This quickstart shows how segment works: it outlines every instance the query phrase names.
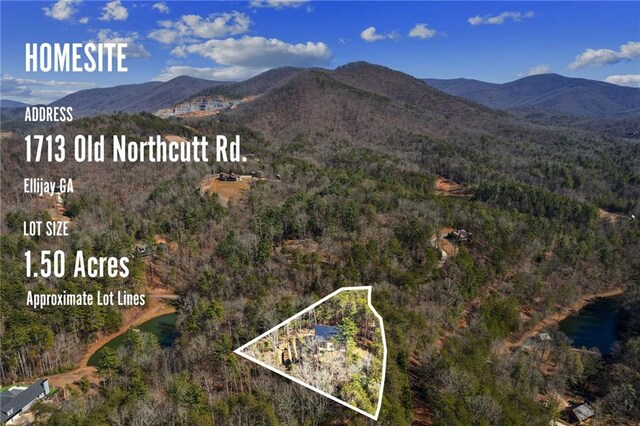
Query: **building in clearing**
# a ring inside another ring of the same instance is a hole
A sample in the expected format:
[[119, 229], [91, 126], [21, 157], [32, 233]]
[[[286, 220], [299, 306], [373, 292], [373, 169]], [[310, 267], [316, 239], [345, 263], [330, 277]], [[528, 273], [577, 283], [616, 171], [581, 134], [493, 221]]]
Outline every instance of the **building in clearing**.
[[444, 237], [446, 238], [454, 241], [460, 243], [465, 243], [470, 242], [472, 237], [472, 233], [466, 230], [462, 229], [458, 229], [451, 232], [447, 235]]
[[46, 397], [50, 392], [49, 383], [47, 379], [42, 379], [37, 381], [29, 387], [13, 386], [0, 394], [0, 420], [2, 423], [11, 424], [19, 418], [21, 414], [25, 413], [37, 401]]
[[579, 422], [583, 422], [594, 416], [595, 414], [593, 410], [588, 404], [585, 403], [577, 407], [572, 410], [574, 415]]
[[219, 173], [218, 179], [219, 181], [230, 182], [235, 182], [241, 180], [241, 176], [235, 174], [231, 172], [226, 174], [224, 173]]
[[552, 339], [549, 333], [539, 333], [538, 336], [539, 341], [544, 342], [552, 341]]
[[337, 327], [326, 325], [316, 325], [314, 330], [318, 349], [321, 352], [326, 351], [331, 352], [336, 350], [333, 340], [337, 335], [339, 333], [339, 329]]

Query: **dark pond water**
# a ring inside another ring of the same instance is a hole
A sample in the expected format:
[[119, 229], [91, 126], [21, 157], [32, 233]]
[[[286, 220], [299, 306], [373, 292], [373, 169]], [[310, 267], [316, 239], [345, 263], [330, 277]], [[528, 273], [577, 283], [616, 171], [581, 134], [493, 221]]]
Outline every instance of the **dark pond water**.
[[620, 311], [620, 300], [617, 296], [608, 298], [600, 298], [596, 299], [584, 307], [576, 314], [570, 316], [559, 323], [559, 329], [573, 341], [572, 346], [576, 348], [598, 348], [603, 355], [610, 355], [613, 343], [617, 340], [618, 330], [618, 315]]
[[[143, 332], [149, 332], [153, 334], [157, 337], [160, 347], [164, 348], [170, 346], [171, 346], [177, 335], [176, 330], [176, 325], [177, 313], [171, 313], [157, 317], [146, 322], [135, 328]], [[126, 332], [108, 341], [104, 346], [116, 349], [123, 344]], [[88, 363], [89, 366], [96, 366], [98, 361], [100, 349], [89, 358]]]

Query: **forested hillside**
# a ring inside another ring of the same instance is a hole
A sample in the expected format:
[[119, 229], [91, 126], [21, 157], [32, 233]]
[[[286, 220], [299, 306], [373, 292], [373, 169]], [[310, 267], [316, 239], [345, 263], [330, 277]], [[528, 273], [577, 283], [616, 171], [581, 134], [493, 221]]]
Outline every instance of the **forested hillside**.
[[[559, 407], [554, 395], [587, 388], [598, 398], [599, 415], [623, 423], [637, 420], [638, 394], [637, 337], [626, 336], [615, 356], [618, 376], [607, 371], [600, 357], [571, 350], [561, 335], [554, 339], [548, 356], [555, 360], [552, 375], [540, 368], [540, 353], [504, 349], [546, 317], [578, 302], [583, 296], [622, 288], [628, 312], [637, 312], [640, 269], [640, 224], [629, 215], [640, 216], [640, 146], [622, 139], [536, 125], [441, 92], [405, 74], [360, 62], [333, 70], [288, 70], [285, 77], [270, 75], [261, 96], [235, 110], [201, 119], [161, 119], [146, 113], [87, 117], [50, 130], [69, 134], [127, 134], [133, 141], [149, 135], [241, 135], [243, 155], [249, 155], [248, 163], [216, 165], [74, 164], [18, 167], [24, 163], [21, 134], [2, 140], [3, 172], [2, 215], [2, 347], [0, 371], [3, 383], [48, 375], [74, 368], [86, 344], [121, 325], [123, 312], [114, 308], [29, 310], [24, 305], [25, 290], [120, 289], [144, 291], [152, 275], [178, 296], [178, 339], [164, 350], [145, 333], [129, 333], [121, 350], [102, 353], [97, 384], [85, 379], [70, 387], [71, 397], [36, 408], [38, 424], [125, 424], [134, 417], [142, 424], [272, 425], [369, 424], [368, 419], [234, 355], [233, 350], [341, 286], [373, 285], [373, 304], [384, 320], [389, 353], [380, 424], [549, 425]], [[123, 280], [25, 279], [23, 254], [26, 249], [59, 249], [109, 255], [133, 253], [137, 244], [152, 245], [159, 235], [169, 243], [169, 249], [152, 253], [150, 261], [134, 260], [132, 277]], [[77, 191], [63, 200], [73, 226], [70, 239], [25, 238], [20, 228], [23, 218], [43, 217], [38, 201], [19, 192], [22, 176], [74, 176]], [[267, 179], [256, 181], [243, 198], [224, 207], [216, 195], [197, 190], [208, 173], [226, 171], [244, 175], [259, 169]], [[432, 240], [446, 228], [468, 230], [474, 238], [455, 242], [455, 254], [444, 261]], [[436, 180], [443, 176], [463, 186], [469, 197], [436, 194]], [[601, 216], [600, 209], [620, 213], [618, 221]], [[616, 386], [619, 375], [627, 378]]]
[[513, 180], [561, 193], [619, 211], [637, 213], [640, 196], [640, 145], [619, 139], [581, 131], [539, 126], [458, 98], [446, 95], [407, 75], [387, 68], [360, 62], [340, 67], [333, 71], [311, 70], [300, 72], [281, 83], [255, 101], [232, 113], [242, 122], [260, 131], [280, 146], [289, 144], [306, 146], [309, 156], [330, 156], [337, 145], [368, 149], [403, 162], [408, 170], [424, 170], [472, 185], [485, 181]]
[[58, 106], [73, 107], [75, 117], [103, 114], [111, 114], [117, 112], [152, 112], [164, 108], [169, 108], [205, 89], [213, 87], [223, 83], [215, 81], [200, 79], [187, 76], [180, 76], [166, 82], [155, 81], [146, 83], [125, 85], [107, 88], [99, 88], [82, 90], [66, 96], [51, 103], [52, 106]]
[[507, 83], [495, 84], [466, 79], [441, 80], [437, 79], [423, 79], [429, 84], [447, 93], [466, 98], [494, 108], [509, 110], [528, 108], [544, 112], [551, 112], [596, 118], [609, 117], [637, 117], [640, 112], [640, 89], [632, 87], [625, 87], [609, 83], [578, 78], [571, 78], [556, 74], [542, 74], [529, 76]]

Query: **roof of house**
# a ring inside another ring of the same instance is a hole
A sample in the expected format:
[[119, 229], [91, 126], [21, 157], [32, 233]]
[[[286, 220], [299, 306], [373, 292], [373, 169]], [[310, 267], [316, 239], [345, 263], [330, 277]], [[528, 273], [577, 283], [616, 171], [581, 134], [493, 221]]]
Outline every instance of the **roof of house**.
[[41, 379], [22, 391], [16, 392], [12, 390], [5, 391], [0, 394], [0, 421], [5, 422], [10, 419], [23, 408], [39, 397], [45, 391], [44, 384], [47, 379]]
[[573, 412], [576, 417], [579, 421], [583, 421], [591, 417], [595, 414], [594, 412], [589, 405], [585, 403], [573, 409]]
[[320, 341], [326, 341], [340, 332], [339, 328], [334, 326], [326, 325], [316, 325], [315, 330], [316, 338]]
[[3, 398], [3, 399], [7, 396], [15, 396], [22, 392], [22, 391], [26, 389], [27, 388], [13, 387], [5, 391], [1, 394]]
[[544, 341], [548, 341], [552, 340], [552, 339], [549, 333], [539, 333], [538, 336], [539, 340]]

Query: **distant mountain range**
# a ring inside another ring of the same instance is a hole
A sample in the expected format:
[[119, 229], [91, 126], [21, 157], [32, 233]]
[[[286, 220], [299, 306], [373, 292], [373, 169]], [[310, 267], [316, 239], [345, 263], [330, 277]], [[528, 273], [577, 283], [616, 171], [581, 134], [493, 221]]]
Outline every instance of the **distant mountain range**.
[[17, 108], [26, 107], [30, 105], [28, 104], [17, 101], [5, 99], [1, 99], [0, 102], [0, 108]]
[[570, 78], [555, 74], [543, 74], [523, 78], [509, 83], [497, 84], [468, 79], [422, 79], [428, 84], [447, 93], [474, 101], [493, 108], [507, 110], [524, 115], [535, 111], [549, 113], [558, 113], [586, 117], [623, 117], [640, 116], [640, 89], [620, 86], [603, 82], [578, 78]]
[[[636, 192], [620, 193], [618, 183], [603, 178], [589, 166], [611, 150], [620, 155], [610, 170], [619, 170], [622, 176], [632, 175], [636, 167], [638, 145], [618, 138], [603, 138], [602, 126], [588, 127], [582, 121], [607, 124], [623, 120], [585, 117], [570, 125], [563, 121], [549, 125], [542, 120], [538, 122], [441, 91], [410, 75], [386, 67], [357, 61], [334, 69], [306, 68], [282, 68], [269, 71], [242, 82], [225, 84], [183, 77], [166, 83], [152, 83], [98, 90], [94, 104], [81, 92], [86, 110], [102, 104], [112, 110], [132, 110], [134, 104], [141, 110], [152, 111], [173, 106], [168, 99], [152, 99], [151, 94], [174, 93], [180, 81], [186, 82], [192, 97], [208, 95], [252, 98], [234, 108], [224, 109], [204, 120], [200, 116], [186, 117], [179, 121], [168, 120], [163, 126], [180, 129], [199, 128], [212, 135], [218, 132], [241, 132], [252, 135], [257, 147], [263, 144], [285, 156], [304, 160], [295, 174], [324, 163], [343, 170], [356, 171], [360, 179], [368, 175], [386, 176], [390, 163], [405, 164], [406, 175], [387, 177], [413, 185], [417, 183], [410, 177], [418, 170], [425, 170], [457, 182], [472, 183], [483, 181], [515, 181], [571, 195], [575, 184], [564, 182], [570, 178], [594, 193], [615, 193], [621, 199], [634, 199]], [[565, 166], [580, 161], [582, 165], [576, 177], [566, 175]], [[69, 133], [78, 132], [88, 122], [80, 120], [65, 127]], [[103, 124], [94, 131], [113, 128], [109, 123], [112, 118], [107, 114], [96, 121]], [[121, 96], [120, 104], [106, 104], [105, 99], [111, 92]], [[636, 118], [625, 118], [629, 133], [639, 129]], [[188, 100], [187, 89], [179, 95], [168, 96], [183, 102]], [[125, 92], [140, 89], [138, 98]], [[418, 180], [420, 187], [432, 184]], [[143, 96], [150, 104], [140, 105]], [[126, 119], [117, 125], [126, 128]], [[136, 103], [126, 105], [125, 98]], [[146, 120], [155, 126], [158, 120]], [[132, 117], [130, 123], [140, 121]], [[56, 104], [65, 105], [63, 99]]]
[[[519, 134], [531, 124], [503, 111], [495, 110], [467, 100], [444, 93], [407, 74], [384, 67], [364, 62], [355, 62], [333, 69], [301, 69], [284, 73], [266, 73], [234, 86], [235, 93], [250, 93], [251, 87], [270, 87], [254, 100], [223, 114], [258, 131], [270, 140], [281, 142], [296, 141], [310, 150], [331, 150], [331, 144], [344, 144], [388, 151], [392, 145], [402, 151], [409, 149], [405, 144], [414, 145], [419, 137], [432, 140], [477, 140], [484, 134], [495, 134], [497, 129], [506, 134]], [[210, 90], [216, 92], [226, 88], [222, 86]]]
[[[468, 79], [423, 79], [421, 82], [448, 94], [467, 99], [494, 109], [505, 110], [538, 123], [575, 126], [588, 119], [607, 120], [607, 127], [612, 128], [610, 119], [626, 119], [624, 134], [636, 130], [640, 109], [640, 89], [619, 86], [598, 81], [565, 77], [555, 74], [546, 74], [526, 77], [509, 83], [497, 84]], [[164, 82], [152, 82], [84, 90], [66, 96], [52, 103], [53, 106], [72, 106], [76, 117], [117, 112], [153, 112], [166, 108], [172, 108], [179, 103], [200, 96], [222, 96], [237, 98], [260, 95], [276, 88], [286, 82], [303, 75], [327, 76], [365, 90], [371, 86], [381, 86], [378, 81], [368, 80], [368, 75], [353, 75], [345, 70], [364, 68], [365, 62], [347, 64], [333, 71], [314, 68], [307, 69], [290, 67], [273, 69], [242, 82], [219, 82], [183, 76]], [[424, 88], [417, 78], [411, 80], [412, 92], [404, 87], [396, 87], [396, 92], [384, 95], [394, 97], [403, 92], [413, 105], [417, 93], [422, 93]], [[3, 107], [22, 107], [25, 106], [14, 101], [3, 100]]]
[[[476, 182], [486, 179], [494, 181], [512, 180], [565, 193], [567, 189], [562, 178], [556, 176], [559, 165], [583, 161], [596, 161], [609, 149], [627, 152], [629, 157], [620, 169], [633, 170], [637, 144], [624, 142], [619, 139], [602, 139], [602, 133], [581, 126], [541, 125], [513, 114], [445, 93], [407, 74], [384, 67], [359, 61], [333, 69], [305, 69], [263, 74], [233, 86], [236, 93], [251, 93], [254, 87], [268, 88], [252, 101], [220, 113], [216, 120], [232, 128], [238, 125], [260, 135], [262, 141], [285, 155], [310, 160], [304, 167], [316, 167], [319, 161], [346, 170], [381, 176], [387, 173], [385, 160], [407, 165], [409, 174], [414, 166], [459, 182]], [[616, 190], [606, 179], [598, 178], [585, 166], [580, 173], [591, 188], [606, 192]], [[394, 181], [403, 180], [402, 176], [388, 177]], [[221, 86], [210, 90], [218, 91], [229, 87]]]
[[74, 116], [83, 116], [112, 113], [117, 111], [126, 112], [140, 112], [144, 111], [153, 112], [163, 108], [170, 108], [181, 102], [206, 89], [222, 84], [221, 82], [201, 79], [185, 76], [181, 76], [166, 82], [152, 82], [117, 86], [108, 88], [101, 88], [82, 90], [66, 96], [50, 104], [54, 106], [69, 106], [73, 107]]

